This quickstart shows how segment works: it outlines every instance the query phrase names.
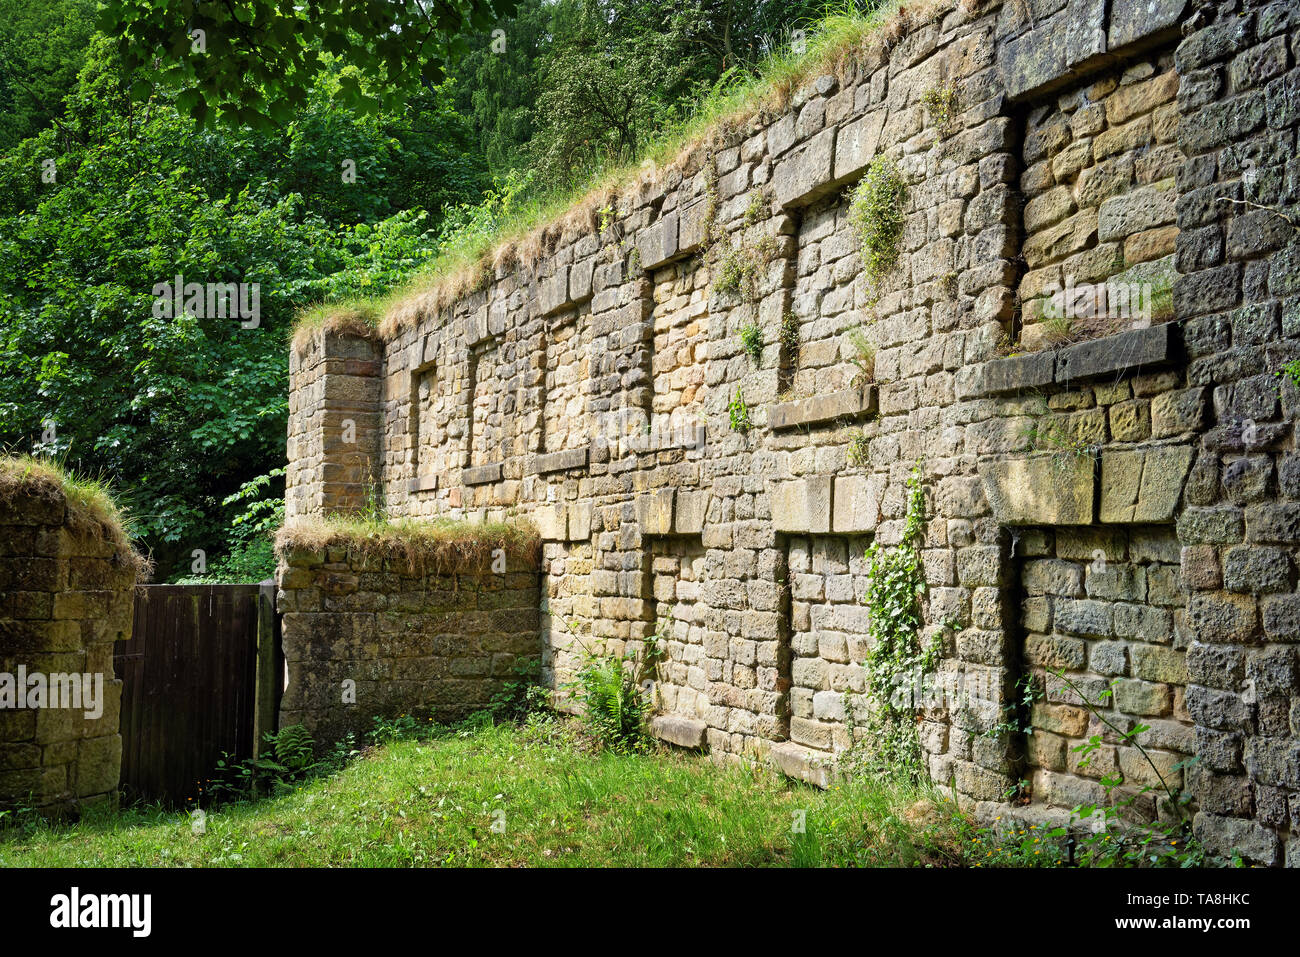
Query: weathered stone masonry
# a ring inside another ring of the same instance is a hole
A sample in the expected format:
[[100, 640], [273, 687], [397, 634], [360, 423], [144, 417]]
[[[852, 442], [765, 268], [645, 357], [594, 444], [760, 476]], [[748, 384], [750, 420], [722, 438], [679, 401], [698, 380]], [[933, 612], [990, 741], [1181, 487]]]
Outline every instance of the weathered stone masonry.
[[100, 675], [102, 691], [98, 716], [88, 707], [61, 707], [76, 699], [48, 697], [40, 703], [8, 701], [0, 709], [0, 808], [31, 807], [52, 815], [73, 813], [90, 804], [117, 802], [122, 750], [119, 726], [122, 681], [114, 676], [113, 642], [130, 637], [138, 558], [128, 550], [70, 520], [68, 502], [54, 483], [32, 481], [0, 506], [0, 672], [17, 682], [19, 674], [44, 676], [45, 688], [71, 688], [61, 676]]
[[538, 638], [539, 600], [536, 567], [511, 556], [493, 572], [490, 561], [444, 570], [434, 562], [368, 555], [346, 544], [285, 551], [279, 576], [282, 639], [288, 676], [279, 718], [280, 727], [303, 724], [322, 748], [350, 731], [360, 735], [371, 730], [374, 716], [414, 715], [448, 722], [489, 707], [519, 658], [536, 663], [541, 651]]
[[[1300, 457], [1295, 451], [1296, 390], [1275, 374], [1300, 352], [1300, 13], [1295, 4], [1042, 0], [920, 12], [889, 51], [866, 55], [855, 73], [816, 78], [783, 108], [719, 130], [678, 165], [628, 190], [603, 224], [545, 231], [538, 263], [499, 268], [485, 287], [379, 341], [321, 332], [292, 361], [290, 516], [349, 509], [372, 473], [395, 515], [531, 518], [544, 534], [541, 634], [547, 680], [559, 684], [574, 667], [568, 627], [609, 640], [611, 651], [642, 640], [671, 616], [658, 726], [669, 739], [724, 755], [762, 756], [811, 779], [850, 738], [842, 693], [862, 694], [864, 545], [899, 541], [908, 472], [923, 462], [927, 634], [944, 631], [942, 675], [982, 694], [922, 704], [920, 729], [931, 775], [989, 813], [1024, 779], [1038, 816], [1103, 796], [1098, 777], [1116, 770], [1131, 790], [1149, 782], [1148, 767], [1114, 739], [1084, 768], [1070, 748], [1100, 728], [1057, 681], [1029, 716], [1038, 734], [990, 737], [1025, 675], [1063, 668], [1090, 694], [1117, 678], [1112, 720], [1152, 725], [1143, 740], [1167, 770], [1189, 753], [1200, 758], [1186, 773], [1205, 842], [1270, 864], [1300, 860], [1300, 697], [1297, 688]], [[896, 161], [908, 186], [900, 262], [876, 285], [865, 276], [844, 193], [879, 155]], [[1158, 293], [1147, 317], [1074, 323], [1064, 344], [1042, 308], [1053, 285], [1136, 282]], [[874, 384], [861, 385], [846, 332], [861, 327], [876, 348]], [[766, 339], [760, 364], [742, 352], [737, 331], [757, 321]], [[727, 407], [739, 394], [751, 411], [753, 430], [731, 431]], [[940, 124], [932, 91], [955, 90], [955, 115]], [[359, 422], [357, 442], [340, 444], [337, 418]], [[798, 322], [798, 350], [780, 341], [786, 313]]]

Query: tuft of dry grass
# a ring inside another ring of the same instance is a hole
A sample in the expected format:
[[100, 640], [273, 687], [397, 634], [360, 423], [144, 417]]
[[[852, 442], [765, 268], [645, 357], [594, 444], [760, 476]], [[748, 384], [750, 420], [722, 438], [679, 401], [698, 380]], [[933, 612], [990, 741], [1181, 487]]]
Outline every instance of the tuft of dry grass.
[[[808, 35], [803, 53], [777, 52], [766, 61], [752, 80], [704, 102], [687, 122], [661, 135], [637, 160], [597, 171], [579, 188], [537, 198], [513, 214], [491, 237], [479, 237], [446, 249], [404, 286], [363, 307], [378, 318], [378, 334], [387, 341], [427, 317], [443, 314], [465, 295], [486, 288], [493, 278], [513, 269], [532, 271], [566, 239], [600, 232], [601, 209], [629, 207], [639, 191], [647, 192], [692, 174], [702, 163], [702, 157], [727, 140], [743, 134], [757, 121], [769, 119], [789, 107], [797, 92], [817, 77], [833, 74], [841, 84], [884, 63], [891, 49], [912, 31], [959, 7], [966, 16], [973, 16], [979, 4], [973, 0], [920, 0], [914, 4], [892, 0], [865, 15], [851, 7], [826, 15]], [[316, 326], [336, 313], [343, 319], [363, 306], [356, 302], [313, 309], [298, 322]]]
[[138, 580], [146, 579], [152, 568], [150, 561], [137, 551], [131, 541], [129, 517], [115, 500], [109, 485], [104, 479], [76, 476], [55, 460], [23, 454], [0, 456], [0, 507], [22, 509], [22, 500], [42, 499], [64, 507], [64, 522], [72, 533], [109, 543], [113, 548], [117, 560], [133, 569]]
[[382, 309], [380, 303], [361, 300], [356, 300], [329, 305], [319, 305], [301, 313], [295, 322], [291, 346], [300, 353], [305, 350], [313, 336], [320, 332], [347, 334], [373, 339], [379, 338], [378, 325]]
[[292, 551], [319, 552], [332, 547], [344, 548], [352, 555], [371, 559], [394, 561], [420, 574], [431, 572], [436, 575], [487, 572], [497, 551], [502, 549], [508, 558], [534, 569], [541, 564], [541, 542], [536, 529], [529, 523], [473, 522], [443, 518], [424, 520], [328, 516], [297, 519], [281, 527], [276, 537], [276, 552], [283, 557]]

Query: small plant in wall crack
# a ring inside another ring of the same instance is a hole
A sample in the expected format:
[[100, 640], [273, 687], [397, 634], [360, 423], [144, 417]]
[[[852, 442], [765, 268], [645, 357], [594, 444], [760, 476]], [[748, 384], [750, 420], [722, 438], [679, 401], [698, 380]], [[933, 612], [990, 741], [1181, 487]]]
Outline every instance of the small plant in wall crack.
[[882, 155], [873, 160], [862, 180], [852, 191], [849, 201], [849, 222], [859, 240], [865, 269], [869, 280], [875, 284], [898, 260], [905, 221], [907, 189], [897, 164]]
[[870, 607], [869, 650], [865, 663], [870, 714], [866, 738], [869, 745], [868, 768], [921, 782], [926, 776], [917, 729], [916, 708], [911, 702], [900, 702], [895, 693], [898, 688], [935, 669], [941, 650], [941, 634], [937, 634], [927, 647], [922, 647], [920, 634], [923, 624], [921, 600], [927, 589], [920, 553], [921, 530], [924, 519], [924, 493], [918, 464], [908, 479], [907, 507], [902, 538], [896, 546], [886, 548], [875, 542], [867, 549], [868, 583], [864, 603]]
[[718, 256], [713, 286], [716, 291], [727, 296], [746, 298], [753, 298], [757, 282], [758, 265], [754, 257], [743, 249], [728, 247], [725, 252]]
[[862, 467], [868, 464], [870, 460], [869, 455], [870, 442], [864, 431], [858, 430], [852, 436], [849, 441], [846, 454], [849, 465], [856, 467]]
[[932, 121], [942, 134], [946, 135], [955, 129], [957, 116], [960, 111], [960, 100], [958, 88], [955, 83], [949, 82], [931, 88], [924, 93], [922, 101]]
[[876, 346], [868, 338], [862, 328], [855, 328], [848, 333], [847, 337], [851, 351], [848, 359], [858, 370], [854, 377], [853, 384], [860, 387], [874, 381], [876, 353]]
[[800, 324], [798, 317], [791, 312], [787, 312], [782, 316], [780, 331], [780, 343], [790, 358], [791, 362], [797, 362], [801, 343]]
[[762, 356], [764, 345], [762, 328], [755, 322], [750, 321], [739, 328], [739, 338], [742, 349], [756, 365], [761, 365]]
[[746, 433], [754, 426], [750, 416], [750, 410], [743, 397], [742, 391], [738, 388], [735, 395], [728, 403], [728, 410], [731, 430]]

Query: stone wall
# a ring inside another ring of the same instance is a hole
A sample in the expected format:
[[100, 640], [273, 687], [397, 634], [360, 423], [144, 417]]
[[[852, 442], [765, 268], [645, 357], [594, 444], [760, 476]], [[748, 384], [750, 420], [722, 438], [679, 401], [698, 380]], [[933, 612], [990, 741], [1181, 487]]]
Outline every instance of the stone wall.
[[489, 706], [520, 658], [537, 662], [540, 656], [538, 579], [535, 564], [504, 556], [493, 572], [491, 558], [455, 570], [440, 568], [437, 563], [373, 555], [355, 547], [333, 545], [319, 549], [290, 549], [282, 553], [278, 577], [283, 647], [289, 679], [282, 700], [278, 726], [305, 725], [322, 748], [350, 731], [360, 735], [370, 730], [374, 716], [412, 715], [450, 722]]
[[50, 814], [73, 813], [92, 803], [117, 802], [122, 750], [119, 722], [122, 681], [114, 677], [113, 643], [131, 636], [134, 590], [140, 565], [124, 541], [106, 534], [99, 525], [79, 520], [57, 483], [32, 478], [15, 489], [0, 485], [0, 610], [0, 807], [33, 807]]
[[[925, 489], [926, 634], [944, 642], [940, 674], [981, 694], [922, 708], [920, 730], [930, 775], [991, 815], [1020, 780], [1031, 781], [1029, 815], [1067, 807], [1096, 788], [1067, 751], [1090, 728], [1056, 686], [1033, 716], [1044, 737], [997, 734], [1026, 676], [1057, 662], [1088, 687], [1118, 678], [1115, 718], [1148, 722], [1162, 762], [1194, 751], [1198, 830], [1210, 846], [1274, 863], [1300, 856], [1300, 706], [1296, 678], [1300, 599], [1295, 593], [1300, 484], [1293, 427], [1297, 390], [1275, 374], [1300, 352], [1299, 82], [1295, 4], [1047, 0], [911, 7], [896, 35], [797, 89], [788, 101], [721, 125], [674, 164], [628, 186], [601, 216], [574, 216], [534, 236], [540, 255], [500, 255], [482, 286], [447, 305], [409, 305], [384, 342], [352, 342], [377, 363], [383, 422], [375, 463], [390, 509], [406, 516], [531, 517], [544, 536], [542, 636], [548, 680], [560, 681], [572, 655], [557, 617], [620, 648], [670, 629], [659, 728], [675, 742], [705, 743], [715, 755], [763, 757], [813, 780], [851, 737], [836, 696], [859, 693], [866, 626], [861, 551], [868, 540], [895, 545], [902, 534], [907, 476], [919, 461]], [[877, 280], [867, 276], [847, 194], [878, 156], [895, 162], [907, 187], [899, 261]], [[1105, 281], [1148, 297], [1149, 312], [1088, 314], [1068, 291]], [[411, 375], [430, 367], [439, 415], [426, 430]], [[1107, 752], [1136, 793], [1146, 776], [1113, 741]], [[859, 376], [855, 329], [874, 347], [874, 381]], [[756, 322], [764, 336], [758, 362], [741, 347], [740, 329]], [[729, 402], [747, 406], [754, 427], [733, 430]], [[436, 460], [411, 440], [444, 434]], [[291, 476], [291, 487], [321, 481], [310, 467]], [[299, 366], [291, 386], [305, 397], [311, 382]], [[291, 431], [319, 409], [300, 401]]]

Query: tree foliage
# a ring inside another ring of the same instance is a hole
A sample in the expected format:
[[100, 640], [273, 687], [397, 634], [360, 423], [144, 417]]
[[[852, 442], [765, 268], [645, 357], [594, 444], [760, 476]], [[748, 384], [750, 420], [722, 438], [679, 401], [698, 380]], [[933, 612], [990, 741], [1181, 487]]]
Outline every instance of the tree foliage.
[[212, 118], [253, 127], [290, 123], [295, 111], [305, 108], [317, 78], [332, 56], [356, 68], [356, 72], [343, 75], [335, 93], [338, 102], [356, 111], [378, 106], [399, 109], [404, 98], [443, 81], [448, 61], [468, 50], [468, 34], [487, 30], [512, 11], [516, 0], [314, 0], [308, 5], [259, 0], [110, 0], [102, 9], [100, 27], [115, 38], [124, 68], [133, 78], [132, 93], [142, 99], [156, 82], [179, 91], [178, 106], [201, 122]]

